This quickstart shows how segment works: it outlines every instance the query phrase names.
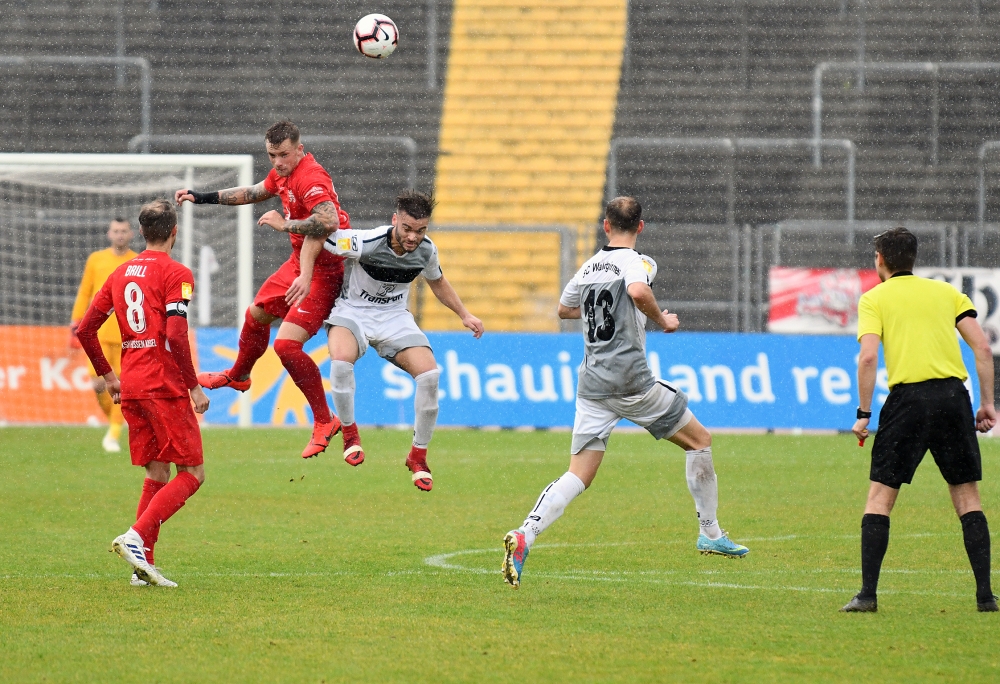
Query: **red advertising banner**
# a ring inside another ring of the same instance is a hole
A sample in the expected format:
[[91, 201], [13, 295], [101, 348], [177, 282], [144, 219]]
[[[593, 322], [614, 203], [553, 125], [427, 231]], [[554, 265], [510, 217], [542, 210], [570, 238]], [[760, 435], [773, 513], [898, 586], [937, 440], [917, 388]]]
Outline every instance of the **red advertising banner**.
[[[7, 423], [104, 424], [106, 419], [100, 408], [92, 388], [90, 371], [86, 356], [81, 349], [71, 348], [69, 328], [65, 326], [0, 326], [0, 425]], [[192, 350], [197, 366], [197, 355], [192, 334]]]
[[768, 331], [780, 333], [830, 334], [855, 334], [857, 329], [857, 307], [861, 295], [881, 282], [875, 269], [841, 269], [819, 268], [773, 267], [769, 273], [770, 303]]

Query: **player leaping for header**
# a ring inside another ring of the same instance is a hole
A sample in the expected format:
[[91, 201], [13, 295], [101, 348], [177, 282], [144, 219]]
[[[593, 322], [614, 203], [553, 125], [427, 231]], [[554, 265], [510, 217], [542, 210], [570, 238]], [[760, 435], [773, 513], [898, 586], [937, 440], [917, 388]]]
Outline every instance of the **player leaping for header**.
[[688, 398], [681, 390], [662, 380], [656, 380], [647, 365], [645, 346], [645, 324], [647, 319], [668, 334], [679, 328], [678, 316], [661, 311], [650, 286], [656, 274], [656, 263], [635, 251], [636, 241], [644, 226], [638, 201], [630, 197], [618, 197], [607, 204], [604, 230], [610, 243], [583, 265], [563, 291], [557, 313], [563, 319], [584, 319], [583, 330], [585, 357], [580, 367], [569, 470], [545, 488], [520, 528], [508, 532], [504, 538], [505, 556], [501, 567], [505, 580], [515, 588], [519, 586], [526, 558], [535, 538], [560, 517], [568, 504], [592, 484], [604, 456], [610, 434], [621, 419], [628, 419], [645, 429], [657, 439], [666, 439], [685, 450], [687, 483], [699, 518], [699, 536], [695, 547], [703, 553], [742, 558], [750, 550], [731, 541], [716, 520], [718, 502], [717, 481], [712, 458], [711, 435], [688, 408]]
[[438, 388], [439, 370], [428, 340], [406, 308], [410, 283], [422, 274], [437, 299], [458, 315], [478, 340], [485, 331], [482, 322], [468, 311], [440, 268], [436, 246], [425, 236], [433, 207], [432, 198], [413, 190], [406, 190], [396, 198], [396, 212], [392, 218], [392, 225], [364, 231], [341, 230], [326, 240], [325, 249], [347, 257], [344, 288], [327, 320], [333, 402], [343, 424], [344, 454], [346, 462], [354, 466], [360, 465], [365, 457], [354, 415], [354, 364], [372, 345], [381, 356], [411, 375], [417, 383], [414, 398], [415, 420], [412, 446], [405, 463], [411, 472], [414, 485], [422, 491], [431, 491], [433, 483], [427, 461], [427, 448], [432, 436], [438, 413]]
[[303, 459], [315, 456], [325, 450], [330, 440], [341, 428], [340, 421], [330, 413], [318, 365], [303, 350], [303, 344], [317, 333], [339, 293], [343, 280], [343, 258], [322, 249], [326, 237], [339, 228], [350, 228], [349, 216], [341, 208], [330, 177], [310, 153], [305, 155], [298, 127], [289, 121], [281, 121], [271, 126], [265, 134], [266, 148], [273, 168], [264, 181], [256, 185], [202, 193], [190, 189], [178, 190], [175, 195], [177, 203], [241, 205], [261, 202], [280, 195], [285, 216], [270, 210], [259, 219], [259, 225], [281, 226], [290, 236], [293, 250], [289, 259], [264, 283], [246, 314], [240, 336], [237, 360], [228, 371], [198, 374], [199, 384], [208, 389], [228, 387], [241, 391], [250, 389], [250, 370], [268, 348], [271, 322], [283, 318], [273, 348], [289, 375], [308, 401], [314, 417], [313, 435], [302, 453]]

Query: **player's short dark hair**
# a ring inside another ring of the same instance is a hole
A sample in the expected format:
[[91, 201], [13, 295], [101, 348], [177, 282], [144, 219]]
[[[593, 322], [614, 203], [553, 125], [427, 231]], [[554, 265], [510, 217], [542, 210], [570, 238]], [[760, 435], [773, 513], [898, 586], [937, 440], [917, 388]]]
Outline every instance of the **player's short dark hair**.
[[267, 130], [265, 134], [265, 138], [267, 142], [276, 147], [280, 145], [286, 140], [291, 140], [293, 145], [297, 145], [300, 140], [300, 132], [298, 127], [293, 122], [286, 120], [282, 120], [271, 125]]
[[173, 229], [177, 224], [177, 214], [172, 203], [168, 199], [160, 198], [151, 201], [141, 207], [139, 215], [140, 230], [147, 243], [156, 244], [162, 244], [168, 240]]
[[113, 223], [122, 223], [127, 224], [131, 229], [131, 224], [129, 220], [117, 214], [112, 220]]
[[636, 198], [628, 196], [621, 196], [613, 199], [606, 205], [605, 216], [612, 228], [620, 231], [632, 233], [636, 232], [642, 215], [642, 207]]
[[896, 227], [877, 235], [874, 240], [876, 252], [881, 254], [887, 268], [894, 273], [900, 271], [912, 271], [916, 260], [918, 245], [917, 237], [904, 227]]
[[397, 195], [396, 200], [396, 211], [405, 213], [411, 217], [418, 220], [430, 217], [436, 204], [436, 202], [432, 196], [413, 189], [406, 189]]

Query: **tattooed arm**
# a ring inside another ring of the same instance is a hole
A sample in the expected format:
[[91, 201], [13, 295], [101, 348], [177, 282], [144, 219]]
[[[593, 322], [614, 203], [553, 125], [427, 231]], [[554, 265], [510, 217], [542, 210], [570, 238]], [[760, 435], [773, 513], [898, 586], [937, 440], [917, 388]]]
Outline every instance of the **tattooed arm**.
[[186, 201], [196, 204], [210, 204], [239, 205], [259, 203], [276, 196], [267, 191], [264, 186], [264, 181], [253, 186], [236, 187], [213, 192], [200, 193], [189, 189], [178, 190], [175, 194], [175, 201], [179, 205]]
[[313, 207], [311, 215], [307, 219], [297, 220], [286, 220], [278, 211], [270, 211], [264, 214], [258, 221], [258, 225], [267, 225], [278, 231], [296, 234], [314, 238], [321, 238], [320, 243], [329, 235], [339, 228], [339, 217], [335, 204], [330, 201], [324, 201]]

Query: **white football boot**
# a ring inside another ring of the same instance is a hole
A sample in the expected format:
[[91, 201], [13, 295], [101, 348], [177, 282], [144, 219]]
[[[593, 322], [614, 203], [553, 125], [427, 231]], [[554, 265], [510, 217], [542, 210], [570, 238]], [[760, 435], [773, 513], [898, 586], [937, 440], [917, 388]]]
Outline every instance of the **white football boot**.
[[142, 537], [130, 527], [127, 532], [113, 540], [112, 548], [119, 556], [133, 567], [136, 579], [144, 581], [149, 585], [167, 587], [177, 587], [176, 583], [166, 578], [153, 566], [146, 561]]
[[102, 441], [102, 446], [105, 451], [111, 453], [117, 453], [121, 451], [121, 447], [117, 439], [113, 438], [110, 433], [106, 433]]

